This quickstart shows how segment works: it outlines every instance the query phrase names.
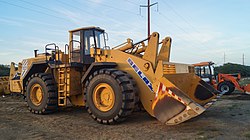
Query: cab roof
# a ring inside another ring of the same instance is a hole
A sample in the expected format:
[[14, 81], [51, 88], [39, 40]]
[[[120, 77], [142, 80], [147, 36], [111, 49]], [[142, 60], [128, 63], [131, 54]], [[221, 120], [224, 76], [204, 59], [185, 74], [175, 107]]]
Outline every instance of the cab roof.
[[101, 27], [89, 26], [89, 27], [85, 27], [79, 28], [72, 30], [68, 31], [70, 32], [74, 32], [82, 30], [94, 30], [92, 29], [97, 30], [103, 32], [106, 30], [99, 28]]
[[200, 66], [199, 67], [212, 65], [215, 64], [211, 61], [207, 62], [202, 62], [194, 64], [192, 65], [196, 66]]

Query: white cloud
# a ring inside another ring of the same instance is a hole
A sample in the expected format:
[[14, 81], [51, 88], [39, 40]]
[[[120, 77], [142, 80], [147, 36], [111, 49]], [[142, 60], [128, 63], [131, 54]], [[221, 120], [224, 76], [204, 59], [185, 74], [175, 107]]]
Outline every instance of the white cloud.
[[12, 19], [2, 18], [0, 18], [0, 24], [5, 24], [13, 26], [22, 26], [23, 24], [22, 23]]
[[[185, 63], [191, 63], [205, 61], [213, 61], [218, 64], [222, 64], [224, 62], [223, 58], [224, 52], [226, 55], [226, 62], [242, 63], [242, 55], [244, 52], [246, 57], [250, 55], [250, 51], [247, 51], [250, 45], [249, 36], [242, 37], [242, 35], [237, 35], [235, 34], [231, 35], [217, 30], [212, 28], [206, 28], [208, 29], [199, 30], [199, 32], [186, 30], [187, 33], [180, 32], [176, 32], [170, 36], [173, 38], [173, 42], [171, 52], [171, 60], [173, 61]], [[247, 64], [249, 61], [246, 60], [250, 58], [246, 58], [245, 63]]]
[[59, 8], [55, 9], [56, 11], [69, 19], [69, 21], [70, 21], [78, 26], [81, 26], [83, 21], [84, 21], [81, 17], [81, 16], [80, 12], [73, 12], [71, 9], [71, 11], [62, 7], [57, 7]]
[[36, 20], [26, 18], [22, 18], [18, 17], [19, 18], [15, 17], [15, 18], [10, 17], [9, 19], [10, 19], [17, 22], [24, 23], [29, 23], [38, 24], [46, 26], [56, 27], [57, 28], [61, 28], [65, 27], [65, 26], [58, 24], [60, 25], [56, 24], [52, 24], [48, 22], [43, 22]]
[[14, 53], [12, 52], [2, 52], [1, 51], [0, 56], [8, 56]]
[[90, 0], [93, 2], [98, 3], [102, 3], [104, 1], [102, 0]]
[[215, 39], [221, 36], [221, 33], [220, 32], [208, 31], [202, 31], [198, 32], [193, 32], [183, 35], [183, 34], [179, 36], [183, 38], [186, 37], [190, 42], [205, 43], [206, 43]]
[[26, 47], [28, 51], [33, 51], [35, 49], [39, 49], [40, 52], [43, 52], [44, 50], [45, 45], [52, 43], [54, 43], [60, 48], [64, 50], [64, 45], [67, 43], [65, 39], [65, 42], [60, 41], [56, 40], [43, 39], [39, 38], [31, 37], [27, 37], [29, 38], [26, 38], [19, 42], [20, 44], [19, 49], [20, 47], [20, 49], [25, 47], [25, 49]]

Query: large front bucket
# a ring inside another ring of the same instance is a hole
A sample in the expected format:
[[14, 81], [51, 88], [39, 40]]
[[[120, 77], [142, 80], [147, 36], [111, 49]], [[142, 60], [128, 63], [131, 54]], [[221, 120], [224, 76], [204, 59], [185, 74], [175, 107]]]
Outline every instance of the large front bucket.
[[155, 116], [158, 120], [168, 125], [173, 125], [178, 124], [194, 117], [200, 114], [206, 110], [212, 103], [216, 101], [216, 99], [218, 92], [212, 87], [198, 77], [192, 73], [187, 73], [185, 74], [171, 74], [165, 75], [159, 79], [158, 88], [155, 99], [152, 105], [152, 109]]
[[0, 77], [0, 94], [6, 94], [10, 93], [9, 86], [9, 77], [7, 76], [2, 76], [4, 77]]

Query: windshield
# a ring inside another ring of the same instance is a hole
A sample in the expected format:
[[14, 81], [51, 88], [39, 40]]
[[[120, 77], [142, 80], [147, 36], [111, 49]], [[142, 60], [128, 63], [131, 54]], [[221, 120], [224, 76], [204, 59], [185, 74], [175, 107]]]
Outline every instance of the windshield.
[[96, 31], [95, 30], [96, 42], [97, 46], [95, 47], [99, 48], [103, 48], [107, 45], [106, 44], [104, 36], [104, 32]]
[[201, 77], [206, 77], [214, 75], [214, 72], [212, 68], [210, 72], [210, 67], [208, 66], [204, 66], [202, 67], [195, 67], [195, 71], [196, 75], [197, 75]]
[[106, 44], [104, 36], [104, 32], [99, 31], [95, 30], [89, 30], [84, 32], [84, 36], [85, 54], [90, 54], [90, 48], [104, 48]]

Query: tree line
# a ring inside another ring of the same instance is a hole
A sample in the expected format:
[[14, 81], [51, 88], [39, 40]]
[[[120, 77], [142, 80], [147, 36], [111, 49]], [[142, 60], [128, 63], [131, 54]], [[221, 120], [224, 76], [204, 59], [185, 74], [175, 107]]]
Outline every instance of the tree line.
[[224, 66], [219, 66], [214, 68], [215, 74], [220, 73], [231, 74], [236, 73], [240, 73], [242, 77], [250, 77], [250, 66], [241, 65], [239, 64], [228, 63], [226, 64], [222, 65]]
[[10, 69], [9, 65], [0, 65], [0, 76], [9, 76]]

